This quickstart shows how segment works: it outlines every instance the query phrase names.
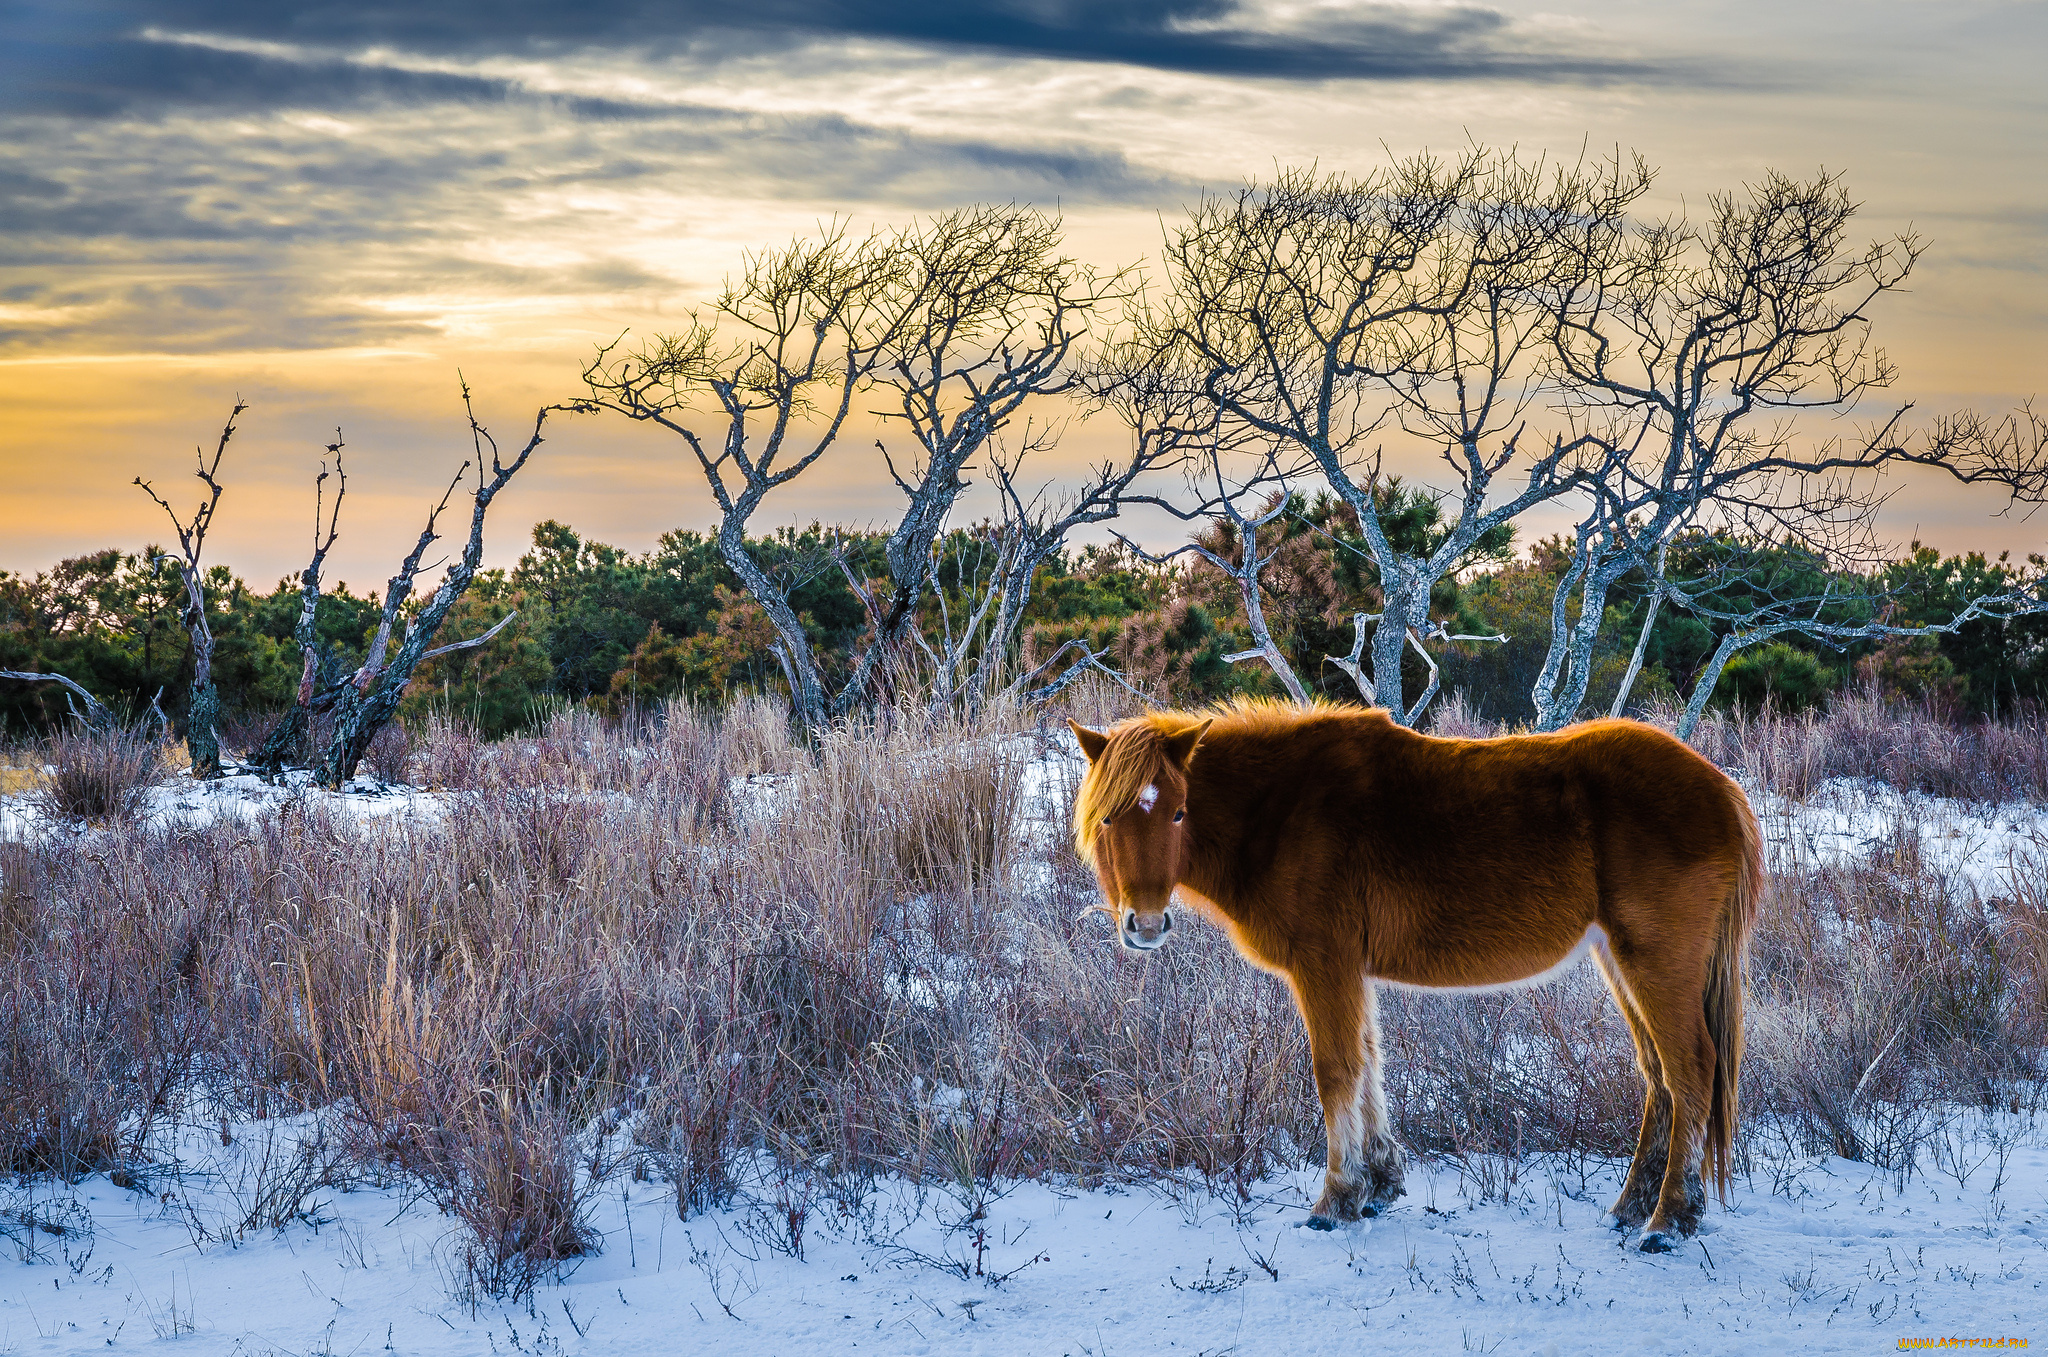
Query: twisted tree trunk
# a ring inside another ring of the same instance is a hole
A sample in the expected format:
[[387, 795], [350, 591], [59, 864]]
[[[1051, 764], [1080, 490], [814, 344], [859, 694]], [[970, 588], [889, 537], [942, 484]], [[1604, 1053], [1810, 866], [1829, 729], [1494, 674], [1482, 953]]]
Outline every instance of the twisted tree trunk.
[[[336, 705], [334, 730], [316, 773], [320, 783], [337, 790], [351, 779], [374, 738], [395, 716], [418, 665], [437, 656], [485, 644], [517, 615], [509, 615], [479, 637], [436, 648], [431, 645], [448, 614], [467, 589], [481, 563], [485, 518], [490, 504], [541, 443], [545, 421], [556, 409], [582, 411], [592, 407], [583, 403], [544, 407], [537, 413], [529, 440], [510, 463], [501, 462], [495, 441], [469, 412], [479, 479], [473, 498], [470, 531], [462, 555], [447, 571], [440, 586], [409, 624], [387, 664], [385, 652], [427, 548], [437, 539], [436, 521], [469, 465], [468, 461], [430, 515], [420, 538], [389, 584], [377, 635], [361, 669], [341, 690]], [[485, 482], [482, 465], [487, 449], [492, 476]], [[471, 395], [465, 384], [462, 395], [468, 409]]]

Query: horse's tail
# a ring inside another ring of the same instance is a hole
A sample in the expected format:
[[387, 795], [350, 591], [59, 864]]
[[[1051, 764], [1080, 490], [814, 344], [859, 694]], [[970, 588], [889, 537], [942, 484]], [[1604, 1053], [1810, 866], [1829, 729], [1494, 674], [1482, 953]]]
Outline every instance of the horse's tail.
[[1734, 1133], [1738, 1122], [1738, 1081], [1743, 1049], [1744, 978], [1748, 938], [1756, 916], [1764, 884], [1762, 840], [1758, 822], [1742, 790], [1731, 779], [1726, 790], [1741, 829], [1742, 855], [1735, 881], [1723, 907], [1709, 967], [1703, 1002], [1705, 1021], [1717, 1055], [1707, 1127], [1705, 1158], [1718, 1194], [1725, 1203]]

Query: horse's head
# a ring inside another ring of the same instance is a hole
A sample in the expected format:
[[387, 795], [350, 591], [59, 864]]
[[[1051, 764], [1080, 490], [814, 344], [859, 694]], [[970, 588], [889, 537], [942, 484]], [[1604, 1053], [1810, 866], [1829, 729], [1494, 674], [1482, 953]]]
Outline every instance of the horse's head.
[[1174, 889], [1180, 884], [1187, 854], [1188, 768], [1211, 721], [1177, 727], [1146, 717], [1101, 733], [1070, 722], [1090, 763], [1076, 798], [1075, 841], [1077, 852], [1094, 866], [1104, 895], [1100, 907], [1117, 920], [1119, 941], [1125, 948], [1147, 952], [1161, 946], [1173, 925], [1169, 906]]

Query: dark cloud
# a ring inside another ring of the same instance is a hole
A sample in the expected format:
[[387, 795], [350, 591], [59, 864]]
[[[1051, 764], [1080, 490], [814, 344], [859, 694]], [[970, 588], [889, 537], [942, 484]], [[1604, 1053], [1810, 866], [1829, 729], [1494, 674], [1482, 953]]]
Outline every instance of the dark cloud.
[[11, 199], [29, 200], [62, 198], [66, 191], [62, 183], [44, 176], [20, 170], [0, 169], [0, 202]]
[[[1674, 74], [1650, 63], [1536, 42], [1498, 11], [1478, 5], [1422, 8], [1368, 3], [1319, 15], [1312, 27], [1271, 28], [1229, 0], [754, 0], [681, 0], [585, 6], [550, 0], [444, 0], [440, 3], [270, 3], [265, 0], [155, 0], [76, 5], [70, 0], [34, 0], [8, 21], [11, 41], [0, 45], [0, 109], [98, 117], [159, 106], [332, 106], [356, 101], [495, 100], [509, 93], [503, 81], [372, 68], [337, 59], [306, 62], [141, 37], [147, 31], [344, 52], [375, 45], [442, 56], [536, 55], [600, 48], [653, 59], [724, 56], [865, 38], [1008, 55], [1123, 63], [1197, 73], [1289, 79], [1515, 78], [1542, 81], [1602, 81]], [[646, 116], [641, 106], [586, 99], [574, 110], [596, 116]]]
[[324, 109], [370, 104], [502, 100], [512, 91], [505, 82], [458, 75], [410, 72], [334, 59], [303, 61], [203, 46], [111, 35], [93, 40], [64, 42], [46, 36], [23, 39], [0, 56], [0, 112], [31, 113], [78, 118], [100, 118], [172, 108], [231, 111], [282, 107]]
[[281, 247], [368, 241], [408, 244], [543, 210], [556, 190], [581, 184], [716, 183], [722, 195], [936, 208], [973, 200], [1085, 203], [1154, 203], [1187, 197], [1193, 188], [1135, 167], [1117, 151], [1078, 146], [1010, 146], [881, 128], [833, 115], [773, 115], [695, 106], [635, 106], [636, 116], [597, 128], [573, 119], [514, 120], [391, 113], [343, 137], [278, 126], [223, 141], [209, 124], [114, 124], [79, 119], [29, 135], [8, 135], [0, 123], [0, 236], [17, 262], [91, 250], [91, 241], [147, 242], [158, 259], [167, 245], [204, 247], [263, 242]]
[[719, 113], [681, 137], [673, 128], [649, 129], [639, 139], [650, 154], [666, 151], [683, 169], [715, 174], [719, 181], [768, 197], [940, 207], [968, 201], [1010, 200], [1035, 202], [1156, 203], [1186, 196], [1192, 187], [1133, 166], [1120, 152], [1080, 146], [1012, 146], [968, 139], [950, 139], [867, 125], [837, 115], [781, 116]]
[[1137, 3], [952, 3], [924, 0], [872, 5], [855, 0], [783, 0], [729, 11], [722, 25], [714, 17], [723, 7], [704, 4], [702, 21], [731, 31], [800, 39], [812, 34], [875, 37], [1024, 56], [1121, 63], [1202, 74], [1293, 79], [1465, 79], [1507, 77], [1547, 81], [1632, 78], [1651, 74], [1651, 65], [1600, 54], [1559, 52], [1531, 46], [1501, 12], [1476, 5], [1425, 9], [1361, 2], [1342, 15], [1326, 11], [1311, 29], [1269, 30], [1227, 0], [1141, 0]]

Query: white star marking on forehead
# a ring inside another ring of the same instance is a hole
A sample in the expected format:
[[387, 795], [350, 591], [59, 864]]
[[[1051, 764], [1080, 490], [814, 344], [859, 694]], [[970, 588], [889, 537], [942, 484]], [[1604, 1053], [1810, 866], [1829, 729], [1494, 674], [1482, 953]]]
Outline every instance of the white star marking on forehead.
[[1148, 814], [1152, 812], [1159, 798], [1159, 791], [1156, 785], [1146, 785], [1139, 794], [1138, 801], [1140, 808]]

